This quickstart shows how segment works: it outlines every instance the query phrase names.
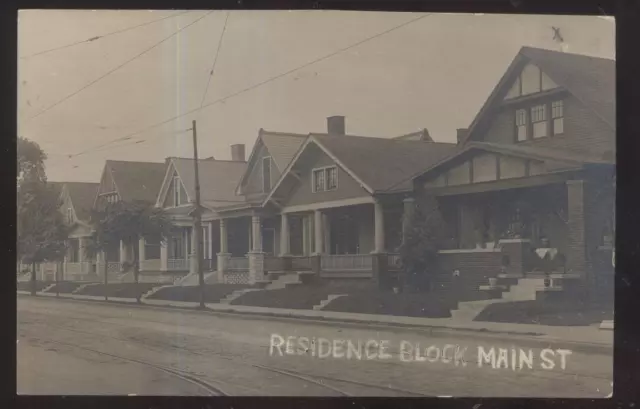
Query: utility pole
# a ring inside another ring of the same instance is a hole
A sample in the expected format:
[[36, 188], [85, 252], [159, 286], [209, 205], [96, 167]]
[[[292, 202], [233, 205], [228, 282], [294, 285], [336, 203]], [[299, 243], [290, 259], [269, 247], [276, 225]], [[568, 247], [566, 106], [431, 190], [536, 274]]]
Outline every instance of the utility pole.
[[201, 246], [202, 240], [202, 221], [200, 195], [199, 170], [198, 159], [196, 122], [194, 119], [192, 122], [193, 145], [194, 151], [194, 168], [195, 190], [195, 204], [194, 217], [195, 241], [194, 246], [197, 271], [199, 277], [200, 295], [200, 308], [205, 308], [205, 286], [203, 269], [202, 250]]

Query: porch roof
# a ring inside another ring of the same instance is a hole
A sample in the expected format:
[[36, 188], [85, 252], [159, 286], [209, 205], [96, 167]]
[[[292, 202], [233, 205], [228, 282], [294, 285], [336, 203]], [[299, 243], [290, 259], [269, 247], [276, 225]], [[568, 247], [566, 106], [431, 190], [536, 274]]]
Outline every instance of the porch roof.
[[512, 156], [543, 161], [552, 161], [565, 163], [573, 165], [577, 168], [581, 168], [585, 165], [594, 164], [615, 165], [615, 158], [605, 158], [580, 152], [559, 148], [551, 149], [534, 146], [492, 143], [486, 142], [469, 142], [460, 149], [456, 151], [417, 175], [414, 176], [413, 180], [420, 180], [429, 175], [431, 176], [440, 170], [447, 168], [449, 164], [469, 155], [473, 152], [480, 151], [504, 154], [508, 156]]

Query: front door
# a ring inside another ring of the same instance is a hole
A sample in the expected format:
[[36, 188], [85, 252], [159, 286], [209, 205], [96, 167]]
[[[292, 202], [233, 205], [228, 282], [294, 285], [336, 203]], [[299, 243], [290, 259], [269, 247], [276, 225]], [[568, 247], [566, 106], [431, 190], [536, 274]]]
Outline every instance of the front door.
[[275, 255], [275, 228], [263, 228], [262, 233], [262, 238], [263, 252], [271, 255]]

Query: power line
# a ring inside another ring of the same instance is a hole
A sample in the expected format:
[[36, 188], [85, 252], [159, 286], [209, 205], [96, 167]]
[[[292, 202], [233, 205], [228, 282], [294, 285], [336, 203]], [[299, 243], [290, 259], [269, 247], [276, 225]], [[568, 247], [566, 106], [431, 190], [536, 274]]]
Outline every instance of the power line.
[[[280, 74], [236, 92], [199, 107], [151, 125], [120, 138], [109, 141], [96, 147], [100, 147], [136, 136], [144, 133], [149, 130], [163, 125], [201, 110], [208, 107], [238, 96], [244, 93], [281, 78], [307, 67], [330, 58], [336, 55], [363, 44], [377, 38], [416, 22], [433, 14], [430, 13], [413, 19], [372, 36], [336, 51]], [[69, 158], [83, 154], [92, 151], [88, 150], [73, 155], [69, 155]]]
[[200, 108], [203, 105], [207, 94], [210, 83], [215, 71], [215, 69], [218, 59], [219, 52], [221, 48], [222, 43], [226, 29], [229, 16], [230, 12], [228, 10], [227, 12], [222, 32], [221, 33], [212, 65], [208, 78], [204, 93], [201, 101]]
[[60, 104], [64, 102], [103, 79], [128, 64], [154, 49], [189, 27], [201, 20], [213, 12], [211, 11], [173, 33], [169, 36], [156, 43], [135, 56], [114, 68], [75, 91], [46, 108], [28, 119], [27, 122], [36, 118]]
[[20, 59], [26, 59], [31, 58], [52, 52], [72, 47], [81, 44], [93, 42], [100, 39], [110, 36], [126, 32], [162, 21], [168, 19], [176, 17], [190, 12], [188, 11], [183, 12], [177, 13], [147, 22], [123, 29], [92, 37], [88, 39], [64, 45], [38, 52], [28, 55], [20, 57]]

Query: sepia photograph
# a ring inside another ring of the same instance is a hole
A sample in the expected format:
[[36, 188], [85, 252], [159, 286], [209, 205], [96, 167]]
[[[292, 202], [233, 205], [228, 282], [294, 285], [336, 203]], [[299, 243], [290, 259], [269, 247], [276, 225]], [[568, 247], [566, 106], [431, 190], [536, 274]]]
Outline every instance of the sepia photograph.
[[616, 19], [604, 16], [296, 10], [30, 10], [18, 12], [16, 281], [17, 285], [17, 395], [386, 397], [611, 398], [613, 390], [616, 163]]

